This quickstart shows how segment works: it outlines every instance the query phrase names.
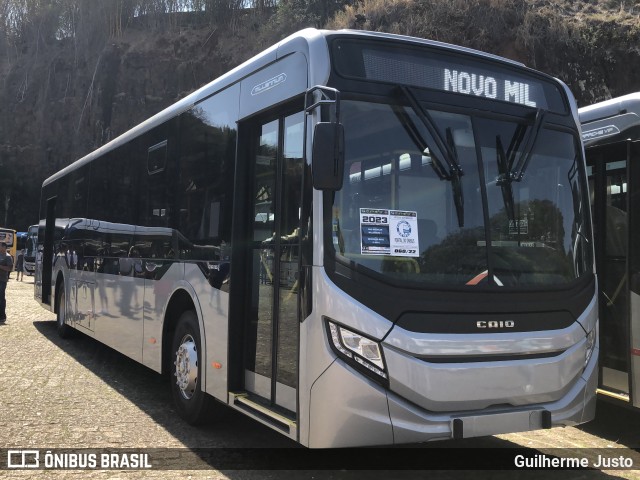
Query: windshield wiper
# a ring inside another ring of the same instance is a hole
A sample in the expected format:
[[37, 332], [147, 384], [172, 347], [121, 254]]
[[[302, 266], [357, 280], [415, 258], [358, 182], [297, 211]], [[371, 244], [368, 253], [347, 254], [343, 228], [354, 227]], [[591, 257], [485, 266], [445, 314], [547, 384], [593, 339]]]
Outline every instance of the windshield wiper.
[[498, 178], [496, 180], [496, 185], [500, 186], [501, 188], [503, 200], [508, 219], [511, 221], [515, 221], [515, 211], [512, 185], [512, 181], [510, 177], [510, 171], [509, 167], [508, 154], [504, 152], [504, 148], [502, 144], [501, 138], [498, 134], [496, 138], [496, 158], [499, 174]]
[[[504, 204], [508, 219], [515, 222], [515, 211], [512, 181], [521, 182], [533, 154], [533, 149], [543, 124], [546, 111], [541, 109], [537, 109], [533, 125], [530, 130], [525, 125], [519, 124], [512, 138], [507, 152], [505, 153], [500, 135], [496, 136], [496, 157], [499, 175], [496, 180], [496, 184], [501, 187]], [[513, 166], [516, 161], [516, 153], [524, 139], [524, 146], [518, 157], [515, 170]], [[526, 136], [527, 131], [530, 133]]]
[[464, 200], [462, 187], [460, 177], [464, 174], [459, 164], [457, 151], [453, 135], [452, 130], [449, 126], [446, 131], [447, 144], [449, 148], [450, 159], [449, 166], [453, 165], [456, 167], [450, 170], [450, 177], [449, 179], [452, 185], [452, 191], [458, 219], [458, 224], [461, 229], [464, 225]]
[[522, 151], [518, 159], [518, 162], [514, 171], [513, 169], [511, 175], [514, 181], [521, 181], [527, 168], [533, 153], [533, 149], [543, 124], [546, 111], [542, 109], [537, 109], [533, 125], [527, 137]]
[[[442, 137], [429, 113], [422, 107], [409, 87], [405, 86], [399, 86], [398, 91], [406, 101], [425, 127], [427, 139], [424, 138], [413, 121], [403, 108], [394, 106], [393, 110], [400, 120], [401, 124], [424, 155], [430, 156], [432, 168], [441, 180], [451, 181], [454, 202], [456, 209], [459, 228], [464, 227], [464, 201], [461, 178], [464, 173], [458, 162], [457, 152], [451, 128], [446, 129], [446, 140]], [[446, 166], [442, 164], [442, 160], [446, 161]]]

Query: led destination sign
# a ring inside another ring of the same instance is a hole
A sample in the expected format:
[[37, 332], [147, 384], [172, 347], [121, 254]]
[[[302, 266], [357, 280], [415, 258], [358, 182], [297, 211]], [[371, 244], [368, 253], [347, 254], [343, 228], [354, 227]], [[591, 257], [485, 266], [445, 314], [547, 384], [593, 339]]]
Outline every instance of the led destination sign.
[[340, 39], [334, 42], [332, 51], [335, 70], [343, 77], [358, 78], [389, 83], [413, 86], [507, 102], [566, 114], [566, 107], [560, 86], [549, 79], [516, 65], [510, 66], [491, 57], [425, 47], [412, 47], [372, 41], [357, 41]]
[[[514, 81], [508, 79], [504, 79], [503, 84], [499, 84], [498, 80], [492, 76], [488, 76], [445, 68], [444, 71], [444, 90], [459, 93], [481, 96], [492, 99], [500, 99], [505, 101], [518, 103], [532, 107], [536, 107], [538, 103], [530, 98], [531, 87], [529, 83]], [[498, 95], [499, 91], [503, 94]]]

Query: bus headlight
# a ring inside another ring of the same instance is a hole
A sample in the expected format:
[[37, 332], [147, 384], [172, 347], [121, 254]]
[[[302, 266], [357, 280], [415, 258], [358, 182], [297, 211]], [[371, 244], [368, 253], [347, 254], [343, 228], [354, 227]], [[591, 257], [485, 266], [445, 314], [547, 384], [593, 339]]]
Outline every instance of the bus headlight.
[[342, 359], [350, 365], [378, 382], [386, 382], [388, 378], [382, 350], [378, 342], [335, 323], [326, 318], [327, 330], [330, 344], [334, 352]]
[[597, 335], [596, 336], [597, 327], [592, 329], [587, 336], [586, 345], [585, 359], [584, 368], [586, 368], [589, 362], [595, 348]]

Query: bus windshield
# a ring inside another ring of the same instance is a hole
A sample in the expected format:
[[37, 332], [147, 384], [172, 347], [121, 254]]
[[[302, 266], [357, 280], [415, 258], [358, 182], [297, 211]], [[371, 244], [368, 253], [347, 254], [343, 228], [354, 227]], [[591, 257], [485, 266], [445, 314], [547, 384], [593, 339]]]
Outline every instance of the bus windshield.
[[35, 258], [36, 254], [38, 237], [38, 225], [33, 225], [29, 227], [27, 234], [28, 233], [26, 245], [25, 255], [25, 259], [31, 259]]
[[341, 104], [346, 158], [344, 187], [333, 196], [331, 246], [340, 262], [393, 281], [454, 286], [488, 286], [496, 287], [549, 286], [569, 283], [592, 270], [592, 247], [586, 240], [590, 234], [588, 201], [577, 135], [546, 126], [540, 111], [521, 119], [482, 116], [478, 111], [468, 114], [443, 111], [432, 108], [343, 100]]

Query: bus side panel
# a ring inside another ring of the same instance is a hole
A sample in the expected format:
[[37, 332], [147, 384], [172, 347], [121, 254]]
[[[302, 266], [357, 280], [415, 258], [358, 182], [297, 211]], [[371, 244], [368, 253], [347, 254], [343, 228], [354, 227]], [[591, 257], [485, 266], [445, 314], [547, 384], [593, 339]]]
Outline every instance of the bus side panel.
[[118, 260], [108, 259], [117, 270], [112, 273], [100, 273], [96, 275], [96, 288], [99, 294], [95, 296], [96, 315], [95, 328], [96, 339], [137, 361], [142, 363], [142, 335], [143, 331], [142, 310], [144, 295], [144, 280], [125, 274], [121, 275], [115, 272], [119, 271]]
[[96, 339], [137, 361], [142, 362], [142, 312], [144, 297], [144, 279], [135, 276], [132, 261], [128, 256], [129, 246], [132, 241], [134, 229], [131, 225], [92, 220], [87, 220], [93, 225], [91, 242], [94, 246], [91, 252], [92, 257], [85, 259], [94, 267], [94, 319], [93, 326]]
[[203, 360], [206, 378], [205, 384], [207, 393], [226, 403], [227, 399], [228, 386], [228, 341], [229, 301], [228, 284], [223, 285], [221, 289], [213, 288], [204, 276], [200, 268], [194, 264], [186, 264], [185, 269], [185, 281], [192, 286], [197, 297], [202, 315], [202, 322], [204, 329], [203, 337], [205, 345], [202, 347], [206, 353], [206, 362]]
[[308, 68], [306, 58], [303, 53], [295, 53], [273, 64], [243, 80], [241, 85], [242, 93], [240, 100], [240, 117], [243, 118], [279, 103], [305, 91], [307, 87], [307, 74]]
[[[154, 273], [145, 272], [144, 287], [144, 312], [142, 342], [142, 364], [158, 372], [162, 371], [162, 340], [164, 320], [169, 299], [176, 289], [180, 287], [184, 277], [184, 263], [173, 262], [167, 270], [165, 266], [156, 267]], [[152, 259], [148, 261], [142, 261], [141, 268], [144, 272], [150, 262], [157, 266], [158, 260]]]
[[132, 267], [131, 253], [137, 219], [139, 188], [133, 188], [140, 183], [138, 171], [146, 161], [146, 156], [137, 151], [135, 144], [123, 146], [92, 162], [87, 218], [90, 225], [91, 242], [90, 263], [95, 270], [94, 308], [95, 312], [95, 338], [137, 361], [142, 362], [143, 304], [144, 298], [144, 279], [136, 275]]
[[178, 144], [176, 151], [178, 170], [177, 179], [178, 203], [176, 210], [181, 212], [177, 222], [178, 228], [177, 239], [180, 258], [185, 262], [184, 278], [193, 293], [196, 308], [201, 316], [203, 351], [204, 386], [208, 393], [226, 403], [228, 388], [229, 275], [231, 267], [231, 226], [234, 215], [234, 173], [235, 175], [240, 86], [236, 84], [200, 102], [180, 117]]

